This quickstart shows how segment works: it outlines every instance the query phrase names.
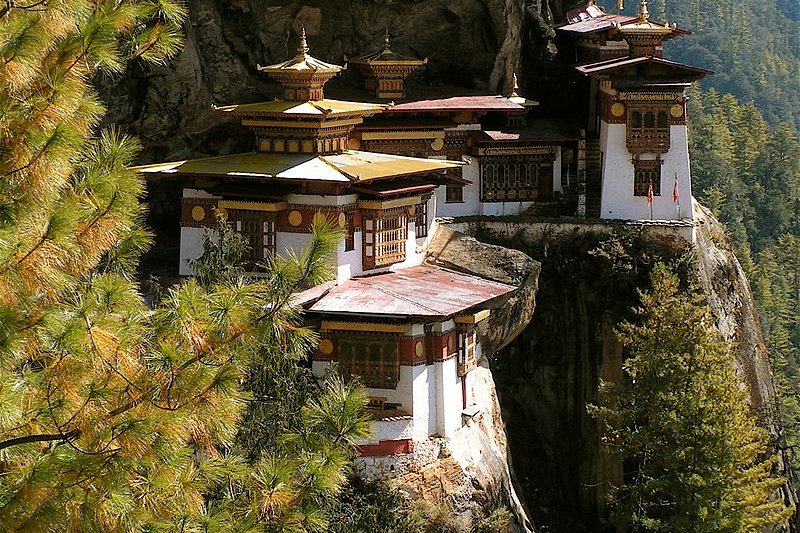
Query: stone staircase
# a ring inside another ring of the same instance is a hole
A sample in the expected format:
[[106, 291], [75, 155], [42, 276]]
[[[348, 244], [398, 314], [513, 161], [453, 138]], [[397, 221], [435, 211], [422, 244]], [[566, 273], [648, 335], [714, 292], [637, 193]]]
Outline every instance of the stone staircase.
[[599, 139], [593, 138], [587, 138], [585, 155], [586, 159], [586, 218], [600, 218], [601, 175]]

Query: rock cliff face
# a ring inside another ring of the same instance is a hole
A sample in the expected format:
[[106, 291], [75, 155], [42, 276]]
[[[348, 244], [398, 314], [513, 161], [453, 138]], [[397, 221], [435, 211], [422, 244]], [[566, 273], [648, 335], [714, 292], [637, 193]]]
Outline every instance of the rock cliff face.
[[[700, 205], [695, 213], [698, 221], [697, 242], [691, 255], [685, 255], [687, 244], [645, 232], [615, 228], [580, 232], [572, 228], [564, 232], [554, 223], [549, 234], [538, 233], [536, 239], [508, 241], [484, 234], [491, 242], [517, 247], [542, 263], [535, 312], [527, 328], [490, 361], [508, 437], [510, 457], [535, 524], [550, 532], [599, 532], [608, 485], [622, 481], [622, 467], [602, 452], [594, 422], [585, 407], [595, 402], [599, 379], [612, 380], [621, 378], [622, 351], [613, 331], [616, 324], [629, 316], [630, 309], [638, 303], [637, 289], [646, 287], [650, 269], [658, 260], [675, 262], [684, 277], [701, 281], [721, 333], [735, 345], [735, 364], [743, 385], [748, 389], [753, 410], [775, 438], [780, 433], [772, 376], [749, 284], [719, 223]], [[790, 502], [796, 499], [787, 486], [779, 496]], [[481, 237], [480, 225], [472, 228]]]
[[[220, 117], [210, 109], [212, 104], [249, 102], [272, 98], [278, 94], [278, 86], [259, 73], [255, 67], [285, 60], [296, 51], [298, 29], [305, 27], [314, 56], [341, 64], [345, 58], [373, 51], [381, 45], [385, 28], [390, 31], [395, 49], [409, 55], [430, 58], [427, 66], [410, 85], [412, 95], [482, 92], [510, 92], [512, 73], [521, 63], [523, 43], [537, 43], [548, 30], [536, 6], [527, 6], [525, 0], [302, 0], [188, 0], [189, 15], [184, 50], [165, 67], [143, 69], [137, 65], [120, 79], [101, 83], [110, 111], [107, 121], [125, 125], [146, 145], [140, 159], [145, 162], [250, 149], [250, 136], [233, 122], [219, 123]], [[366, 99], [367, 93], [355, 89], [352, 72], [346, 72], [328, 85], [328, 95]], [[547, 57], [547, 45], [532, 44], [535, 55]]]

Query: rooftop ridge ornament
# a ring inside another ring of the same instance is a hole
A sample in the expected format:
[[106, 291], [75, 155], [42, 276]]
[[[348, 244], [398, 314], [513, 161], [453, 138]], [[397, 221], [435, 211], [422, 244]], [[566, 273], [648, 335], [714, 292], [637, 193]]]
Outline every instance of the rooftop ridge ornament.
[[640, 20], [644, 21], [648, 21], [650, 16], [647, 3], [647, 0], [642, 0], [640, 5], [639, 16]]
[[511, 97], [516, 97], [520, 96], [519, 93], [519, 89], [518, 80], [516, 72], [513, 72], [512, 75], [513, 88], [512, 89]]
[[284, 90], [283, 99], [287, 101], [314, 101], [324, 99], [323, 87], [328, 80], [339, 73], [344, 67], [324, 62], [310, 55], [305, 28], [303, 27], [300, 33], [300, 37], [296, 54], [292, 59], [279, 63], [267, 66], [257, 65], [258, 70], [268, 74], [281, 84]]
[[306, 32], [304, 25], [301, 29], [301, 33], [296, 56], [295, 57], [296, 59], [301, 60], [307, 56], [309, 51], [309, 47], [307, 43]]
[[389, 33], [389, 29], [388, 26], [385, 30], [384, 41], [384, 51], [390, 51], [391, 49], [390, 37]]

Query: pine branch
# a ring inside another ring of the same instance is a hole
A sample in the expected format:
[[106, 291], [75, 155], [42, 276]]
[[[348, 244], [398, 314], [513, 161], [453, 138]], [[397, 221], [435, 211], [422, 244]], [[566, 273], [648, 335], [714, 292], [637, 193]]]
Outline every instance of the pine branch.
[[79, 436], [80, 432], [77, 430], [72, 430], [66, 433], [44, 434], [34, 434], [0, 441], [0, 450], [2, 450], [13, 446], [30, 443], [39, 442], [68, 441]]

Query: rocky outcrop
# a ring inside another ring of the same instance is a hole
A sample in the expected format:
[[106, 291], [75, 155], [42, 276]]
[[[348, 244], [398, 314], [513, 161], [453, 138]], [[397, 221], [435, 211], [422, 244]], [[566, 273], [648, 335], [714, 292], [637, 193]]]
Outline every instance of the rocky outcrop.
[[479, 331], [482, 343], [488, 353], [495, 353], [514, 340], [528, 324], [534, 312], [538, 282], [541, 265], [520, 251], [481, 242], [473, 237], [452, 230], [446, 227], [439, 227], [426, 252], [426, 262], [435, 265], [519, 287], [513, 296], [500, 307], [493, 310], [489, 319], [481, 324]]
[[506, 430], [487, 354], [491, 354], [509, 342], [526, 327], [534, 311], [540, 265], [522, 252], [480, 242], [473, 238], [440, 226], [426, 250], [426, 263], [517, 286], [514, 296], [493, 309], [490, 318], [483, 322], [479, 332], [483, 353], [478, 365], [469, 375], [474, 404], [462, 414], [463, 425], [449, 439], [433, 438], [419, 448], [424, 450], [423, 455], [415, 448], [414, 467], [405, 467], [392, 483], [414, 496], [432, 502], [447, 502], [465, 531], [471, 530], [473, 518], [499, 506], [507, 506], [516, 514], [519, 532], [533, 532], [528, 512], [518, 495], [509, 458]]
[[[644, 229], [613, 227], [580, 231], [566, 223], [562, 229], [555, 223], [547, 233], [514, 231], [507, 236], [494, 235], [476, 223], [469, 227], [498, 244], [517, 247], [541, 262], [535, 312], [526, 329], [490, 361], [508, 437], [510, 457], [535, 524], [554, 532], [600, 531], [607, 488], [622, 481], [622, 465], [603, 452], [593, 419], [587, 413], [586, 404], [595, 402], [598, 381], [621, 379], [622, 351], [613, 330], [638, 302], [637, 289], [645, 288], [651, 266], [660, 261], [675, 262], [685, 278], [701, 281], [721, 333], [735, 345], [734, 362], [755, 412], [776, 440], [780, 432], [772, 377], [749, 285], [720, 224], [704, 208], [697, 206], [698, 227], [693, 261], [684, 256], [690, 245]], [[791, 504], [796, 498], [787, 485], [779, 496]]]

